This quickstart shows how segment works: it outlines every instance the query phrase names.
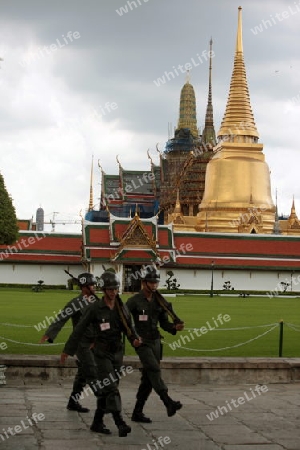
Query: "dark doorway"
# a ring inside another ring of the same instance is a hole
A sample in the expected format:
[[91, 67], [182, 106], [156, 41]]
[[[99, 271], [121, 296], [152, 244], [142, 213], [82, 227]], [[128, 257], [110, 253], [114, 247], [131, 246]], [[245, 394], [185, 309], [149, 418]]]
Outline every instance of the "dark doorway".
[[136, 292], [140, 291], [141, 287], [141, 283], [140, 276], [142, 266], [140, 265], [125, 265], [125, 271], [124, 276], [125, 274], [124, 287], [124, 292]]

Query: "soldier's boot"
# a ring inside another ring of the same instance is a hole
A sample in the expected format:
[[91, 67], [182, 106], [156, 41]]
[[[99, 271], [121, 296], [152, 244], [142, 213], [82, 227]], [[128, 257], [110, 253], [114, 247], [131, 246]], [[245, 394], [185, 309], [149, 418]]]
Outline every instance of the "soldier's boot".
[[170, 417], [176, 414], [176, 412], [182, 408], [182, 404], [178, 401], [175, 401], [170, 398], [168, 394], [168, 391], [164, 390], [165, 391], [161, 391], [159, 395], [162, 401], [166, 407], [167, 411], [167, 415]]
[[79, 400], [81, 393], [76, 392], [72, 392], [67, 405], [67, 409], [72, 411], [76, 411], [82, 413], [87, 413], [90, 411], [89, 409], [82, 406], [79, 402]]
[[112, 433], [111, 432], [105, 425], [103, 421], [104, 413], [102, 401], [103, 400], [98, 398], [97, 401], [97, 409], [96, 409], [92, 425], [90, 426], [90, 430], [98, 433], [107, 434], [107, 435]]
[[151, 423], [152, 421], [150, 418], [145, 416], [143, 412], [143, 408], [145, 404], [145, 401], [143, 400], [137, 399], [131, 418], [131, 420], [135, 422], [146, 423]]
[[112, 413], [114, 421], [118, 429], [119, 433], [119, 437], [126, 437], [131, 431], [131, 427], [126, 424], [120, 412], [115, 412], [113, 413]]

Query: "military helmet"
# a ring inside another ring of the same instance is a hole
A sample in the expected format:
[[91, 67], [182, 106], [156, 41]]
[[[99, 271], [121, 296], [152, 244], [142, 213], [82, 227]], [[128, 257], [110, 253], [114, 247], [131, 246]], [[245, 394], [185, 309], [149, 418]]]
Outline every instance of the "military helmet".
[[106, 271], [100, 276], [98, 284], [99, 286], [102, 290], [109, 289], [119, 289], [120, 285], [120, 281], [117, 275], [113, 272], [110, 271]]
[[157, 283], [160, 281], [160, 274], [158, 270], [155, 267], [151, 266], [146, 266], [143, 270], [142, 268], [141, 277], [142, 281], [146, 281], [150, 282]]
[[91, 285], [96, 285], [97, 283], [97, 281], [93, 274], [89, 273], [85, 272], [87, 273], [82, 273], [77, 277], [79, 284], [79, 286], [80, 288], [85, 287]]

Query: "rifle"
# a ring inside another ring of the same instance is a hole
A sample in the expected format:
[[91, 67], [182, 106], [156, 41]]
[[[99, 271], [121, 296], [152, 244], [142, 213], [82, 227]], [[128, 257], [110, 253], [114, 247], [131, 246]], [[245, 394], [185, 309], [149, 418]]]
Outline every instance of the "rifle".
[[156, 291], [155, 290], [155, 295], [159, 303], [162, 307], [172, 319], [174, 324], [182, 324], [184, 323], [176, 314], [173, 309], [172, 303], [168, 302], [167, 301], [162, 295], [160, 292]]
[[116, 305], [123, 324], [126, 330], [127, 337], [128, 337], [130, 341], [132, 341], [139, 338], [134, 327], [133, 327], [130, 314], [126, 306], [122, 301], [118, 293], [116, 297], [117, 300]]
[[[171, 318], [173, 321], [174, 325], [178, 324], [182, 324], [184, 323], [176, 314], [173, 309], [172, 303], [168, 302], [167, 301], [162, 295], [159, 291], [155, 291], [155, 295], [158, 302]], [[161, 340], [160, 342], [160, 360], [162, 360], [163, 356], [163, 344]], [[161, 335], [161, 339], [163, 338]]]
[[[139, 339], [135, 330], [132, 325], [130, 315], [126, 307], [123, 303], [119, 295], [120, 294], [117, 294], [116, 299], [116, 306], [123, 325], [126, 331], [126, 334], [128, 338], [131, 342], [136, 339]], [[79, 282], [78, 278], [74, 277], [71, 273], [66, 270], [64, 270], [66, 274], [68, 274], [74, 281]], [[95, 300], [100, 300], [100, 298], [94, 293], [91, 294], [97, 299]]]

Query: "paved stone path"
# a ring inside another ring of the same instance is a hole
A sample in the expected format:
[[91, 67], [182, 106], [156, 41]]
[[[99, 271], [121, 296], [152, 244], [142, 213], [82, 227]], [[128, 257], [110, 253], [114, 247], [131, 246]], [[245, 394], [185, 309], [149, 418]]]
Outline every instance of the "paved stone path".
[[98, 449], [117, 450], [167, 450], [176, 449], [201, 450], [300, 450], [300, 384], [272, 384], [258, 388], [254, 385], [200, 385], [188, 386], [170, 385], [170, 394], [176, 399], [180, 399], [184, 406], [174, 417], [168, 419], [164, 407], [154, 392], [146, 404], [145, 413], [153, 419], [153, 424], [139, 424], [129, 421], [136, 393], [136, 384], [124, 379], [121, 383], [124, 417], [132, 427], [132, 432], [126, 437], [120, 438], [110, 415], [105, 418], [106, 425], [112, 430], [113, 434], [109, 436], [98, 435], [89, 430], [95, 406], [95, 398], [91, 395], [85, 396], [81, 403], [92, 408], [89, 414], [79, 414], [65, 409], [71, 386], [70, 380], [55, 383], [18, 385], [18, 381], [7, 381], [6, 385], [0, 387], [0, 450], [94, 450]]

